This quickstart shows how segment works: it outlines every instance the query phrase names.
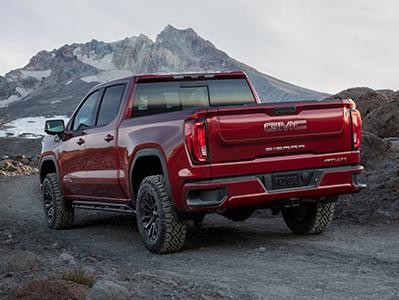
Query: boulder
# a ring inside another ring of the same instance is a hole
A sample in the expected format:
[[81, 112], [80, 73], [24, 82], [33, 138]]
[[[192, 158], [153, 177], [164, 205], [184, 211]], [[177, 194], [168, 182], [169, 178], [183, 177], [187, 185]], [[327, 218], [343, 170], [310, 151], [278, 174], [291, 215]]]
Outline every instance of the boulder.
[[97, 282], [96, 282], [94, 286], [91, 288], [87, 297], [86, 300], [117, 300], [115, 299], [122, 300], [126, 300], [130, 299], [130, 295], [127, 289], [124, 287], [111, 281], [105, 280], [101, 280]]
[[14, 253], [8, 258], [6, 265], [6, 269], [8, 272], [25, 271], [38, 270], [41, 262], [41, 260], [36, 254], [30, 251], [18, 251]]
[[372, 169], [379, 165], [388, 155], [392, 145], [389, 141], [383, 139], [370, 132], [364, 131], [362, 136], [363, 138], [361, 150], [361, 160], [363, 165], [368, 169]]
[[51, 300], [55, 299], [60, 300], [84, 300], [89, 292], [89, 288], [87, 286], [79, 284], [74, 282], [61, 280], [36, 280], [13, 292], [11, 299], [20, 300]]
[[383, 138], [390, 137], [399, 137], [399, 101], [391, 101], [380, 105], [377, 109], [375, 109], [363, 119], [363, 127], [365, 131], [368, 131], [378, 136]]
[[339, 92], [339, 93], [332, 95], [325, 99], [326, 100], [339, 99], [347, 99], [349, 98], [355, 101], [356, 102], [359, 98], [361, 96], [370, 92], [374, 92], [374, 90], [370, 88], [366, 87], [356, 87], [354, 88], [350, 88]]
[[393, 97], [389, 96], [392, 94], [386, 93], [386, 94], [373, 90], [369, 88], [352, 88], [339, 92], [339, 93], [329, 97], [325, 100], [340, 99], [352, 99], [356, 104], [357, 109], [359, 110], [363, 119], [374, 110], [380, 106], [386, 103], [393, 101]]
[[59, 259], [63, 262], [67, 264], [74, 264], [76, 263], [75, 258], [70, 254], [65, 252], [63, 253], [59, 256]]

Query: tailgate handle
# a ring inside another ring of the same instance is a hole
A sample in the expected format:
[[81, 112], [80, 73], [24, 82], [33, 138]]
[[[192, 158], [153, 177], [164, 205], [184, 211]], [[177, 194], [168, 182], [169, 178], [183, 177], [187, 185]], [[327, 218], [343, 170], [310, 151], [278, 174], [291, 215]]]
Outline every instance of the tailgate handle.
[[296, 107], [294, 106], [290, 106], [292, 107], [277, 107], [273, 108], [273, 111], [275, 115], [291, 115], [296, 113]]

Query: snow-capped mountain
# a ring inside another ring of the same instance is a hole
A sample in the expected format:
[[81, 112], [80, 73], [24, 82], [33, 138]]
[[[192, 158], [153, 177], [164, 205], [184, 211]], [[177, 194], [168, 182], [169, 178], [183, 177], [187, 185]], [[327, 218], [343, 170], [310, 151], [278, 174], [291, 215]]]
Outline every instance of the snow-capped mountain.
[[141, 35], [110, 43], [93, 40], [87, 43], [66, 45], [51, 51], [42, 51], [36, 54], [25, 67], [11, 71], [3, 77], [0, 76], [0, 123], [22, 117], [61, 115], [68, 115], [72, 110], [89, 88], [100, 82], [139, 73], [242, 70], [247, 73], [253, 82], [261, 98], [266, 101], [299, 100], [320, 99], [325, 98], [326, 94], [302, 88], [279, 80], [264, 74], [230, 57], [224, 52], [218, 49], [210, 42], [202, 38], [191, 29], [180, 30], [168, 25], [157, 37], [155, 41], [142, 34]]

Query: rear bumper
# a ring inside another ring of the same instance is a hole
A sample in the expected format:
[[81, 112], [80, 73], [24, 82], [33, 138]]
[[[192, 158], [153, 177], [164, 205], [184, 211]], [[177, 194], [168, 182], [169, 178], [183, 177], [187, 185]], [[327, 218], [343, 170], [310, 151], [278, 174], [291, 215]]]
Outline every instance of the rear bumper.
[[[346, 166], [327, 168], [293, 171], [295, 172], [286, 172], [226, 178], [204, 181], [191, 182], [184, 185], [181, 198], [185, 199], [185, 206], [188, 211], [209, 211], [244, 206], [266, 206], [271, 204], [278, 200], [305, 198], [356, 193], [366, 186], [357, 182], [356, 175], [363, 171], [363, 167], [359, 165], [354, 166]], [[289, 174], [294, 173], [299, 174], [300, 182], [300, 186], [287, 188], [274, 188], [271, 180], [272, 176]]]

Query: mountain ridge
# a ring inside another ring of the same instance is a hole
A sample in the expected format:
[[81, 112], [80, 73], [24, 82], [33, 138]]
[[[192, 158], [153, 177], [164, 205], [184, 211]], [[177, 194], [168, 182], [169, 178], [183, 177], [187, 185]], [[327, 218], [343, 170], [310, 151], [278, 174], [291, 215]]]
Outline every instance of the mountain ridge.
[[24, 67], [13, 70], [0, 77], [0, 123], [20, 117], [35, 116], [43, 115], [43, 110], [47, 116], [58, 114], [69, 114], [86, 92], [90, 88], [98, 83], [135, 74], [167, 72], [195, 72], [241, 70], [247, 73], [254, 85], [261, 99], [269, 101], [314, 100], [320, 100], [329, 95], [291, 84], [260, 72], [255, 69], [231, 57], [225, 52], [217, 48], [209, 41], [198, 35], [192, 28], [178, 29], [168, 24], [153, 40], [143, 34], [108, 43], [94, 39], [88, 42], [67, 44], [50, 51], [43, 50], [34, 55]]

